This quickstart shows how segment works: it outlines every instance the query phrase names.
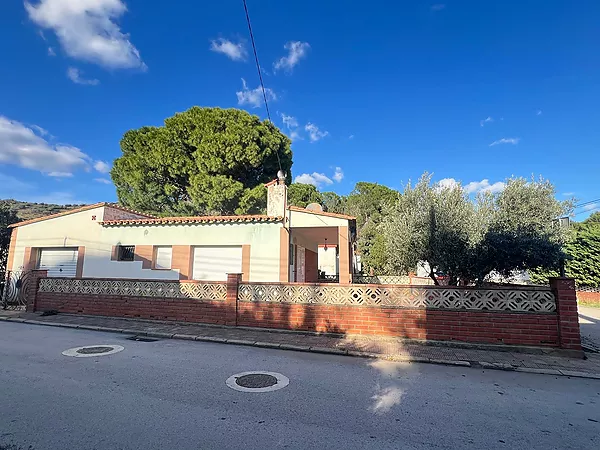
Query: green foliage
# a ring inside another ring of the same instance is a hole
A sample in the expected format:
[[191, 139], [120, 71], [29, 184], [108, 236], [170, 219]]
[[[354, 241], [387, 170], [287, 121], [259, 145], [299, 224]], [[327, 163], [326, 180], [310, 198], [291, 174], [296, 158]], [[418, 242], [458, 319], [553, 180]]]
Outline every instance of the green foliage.
[[304, 208], [311, 203], [317, 203], [322, 204], [323, 200], [322, 195], [320, 194], [315, 186], [309, 184], [293, 183], [288, 188], [288, 202], [290, 206], [295, 206]]
[[595, 212], [591, 214], [583, 223], [600, 223], [600, 212]]
[[3, 284], [5, 278], [5, 274], [11, 236], [12, 229], [8, 228], [9, 225], [19, 222], [19, 217], [11, 209], [9, 205], [5, 200], [0, 203], [0, 280]]
[[345, 214], [357, 217], [357, 246], [365, 271], [381, 272], [385, 266], [386, 253], [385, 249], [386, 241], [379, 235], [378, 226], [382, 220], [384, 208], [398, 199], [398, 192], [385, 186], [374, 183], [364, 182], [358, 182], [351, 193], [343, 200]]
[[330, 191], [325, 192], [321, 193], [322, 201], [323, 206], [325, 211], [334, 213], [338, 213], [342, 214], [345, 213], [345, 197], [340, 196], [334, 192]]
[[476, 282], [481, 284], [492, 271], [508, 278], [513, 272], [541, 266], [548, 268], [555, 267], [562, 256], [561, 245], [564, 241], [564, 233], [556, 224], [555, 219], [568, 212], [573, 205], [569, 202], [560, 202], [556, 200], [553, 186], [545, 180], [527, 180], [520, 178], [508, 179], [504, 191], [495, 194], [489, 193], [481, 195], [473, 202], [459, 185], [448, 187], [431, 184], [431, 177], [425, 173], [414, 187], [409, 184], [396, 202], [385, 210], [385, 219], [380, 223], [379, 230], [385, 238], [386, 267], [389, 272], [407, 272], [415, 269], [420, 262], [427, 261], [431, 269], [431, 277], [437, 282], [437, 274], [444, 274], [451, 284]]
[[261, 121], [258, 117], [241, 110], [194, 107], [165, 120], [163, 127], [144, 127], [126, 132], [121, 142], [122, 156], [115, 161], [111, 174], [121, 204], [145, 212], [166, 215], [215, 214], [244, 214], [263, 211], [266, 205], [266, 192], [262, 185], [272, 180], [279, 169], [277, 158], [279, 154], [283, 171], [289, 174], [292, 163], [291, 141], [269, 121]]
[[[564, 247], [566, 255], [565, 270], [566, 276], [574, 278], [579, 286], [585, 286], [600, 287], [600, 222], [588, 219], [582, 223], [577, 223], [573, 224], [568, 240]], [[558, 270], [545, 270], [540, 268], [531, 271], [531, 277], [532, 281], [542, 284], [546, 284], [549, 277], [553, 277], [558, 276]]]
[[41, 203], [23, 202], [10, 199], [5, 200], [0, 200], [1, 203], [5, 205], [16, 214], [20, 220], [27, 220], [63, 212], [72, 209], [78, 208], [85, 205], [77, 204], [70, 204], [62, 205]]

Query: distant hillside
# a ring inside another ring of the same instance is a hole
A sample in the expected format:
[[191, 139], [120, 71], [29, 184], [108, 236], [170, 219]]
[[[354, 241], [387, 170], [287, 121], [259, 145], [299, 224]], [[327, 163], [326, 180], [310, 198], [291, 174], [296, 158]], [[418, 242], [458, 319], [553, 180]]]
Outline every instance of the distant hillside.
[[63, 205], [39, 203], [23, 202], [10, 199], [5, 200], [0, 200], [0, 202], [7, 204], [17, 215], [21, 220], [27, 220], [54, 214], [83, 206], [85, 205], [70, 205], [72, 204]]

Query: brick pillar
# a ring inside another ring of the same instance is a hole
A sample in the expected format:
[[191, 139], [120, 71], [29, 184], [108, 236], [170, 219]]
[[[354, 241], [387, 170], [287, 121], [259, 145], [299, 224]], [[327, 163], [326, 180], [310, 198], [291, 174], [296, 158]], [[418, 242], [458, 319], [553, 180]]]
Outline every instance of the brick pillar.
[[23, 278], [22, 281], [21, 290], [22, 294], [25, 298], [26, 304], [26, 312], [35, 312], [37, 308], [37, 296], [39, 285], [39, 279], [47, 277], [47, 270], [32, 270], [29, 275]]
[[351, 262], [350, 251], [349, 232], [347, 226], [340, 226], [338, 229], [338, 237], [339, 259], [339, 284], [347, 284], [351, 283]]
[[241, 274], [237, 273], [227, 274], [227, 283], [226, 304], [226, 308], [225, 325], [233, 326], [237, 326], [237, 321], [238, 291], [241, 278]]
[[578, 313], [577, 298], [575, 286], [575, 280], [571, 278], [550, 278], [550, 285], [556, 297], [556, 306], [558, 318], [558, 322], [559, 344], [561, 348], [578, 352], [583, 356], [578, 318]]

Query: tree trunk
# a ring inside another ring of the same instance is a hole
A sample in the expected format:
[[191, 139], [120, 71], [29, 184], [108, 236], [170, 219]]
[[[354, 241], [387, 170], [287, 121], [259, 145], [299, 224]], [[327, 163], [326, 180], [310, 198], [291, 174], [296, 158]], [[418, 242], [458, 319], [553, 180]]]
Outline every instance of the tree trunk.
[[439, 282], [435, 275], [435, 274], [432, 268], [430, 268], [430, 272], [429, 277], [433, 280], [434, 284], [434, 285], [439, 286]]

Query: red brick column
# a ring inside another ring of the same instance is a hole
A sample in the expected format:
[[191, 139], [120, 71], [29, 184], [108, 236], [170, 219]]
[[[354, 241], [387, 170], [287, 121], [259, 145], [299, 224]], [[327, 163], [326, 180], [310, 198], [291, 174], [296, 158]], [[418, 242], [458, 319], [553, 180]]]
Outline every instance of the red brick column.
[[225, 325], [233, 326], [237, 326], [238, 295], [238, 291], [241, 278], [241, 274], [235, 273], [233, 274], [227, 274], [227, 282], [226, 305]]
[[570, 278], [550, 278], [550, 285], [555, 294], [558, 319], [558, 324], [559, 344], [561, 348], [581, 352], [581, 339], [578, 318], [578, 313], [577, 298], [575, 286], [575, 280]]
[[37, 308], [37, 294], [39, 287], [39, 279], [47, 277], [47, 270], [32, 270], [28, 277], [22, 279], [22, 283], [21, 289], [26, 301], [26, 312], [35, 312]]

